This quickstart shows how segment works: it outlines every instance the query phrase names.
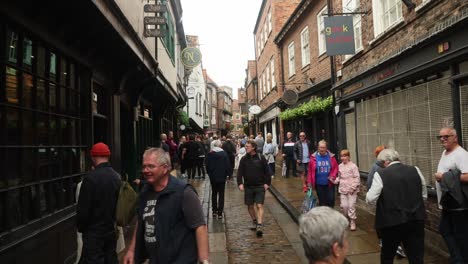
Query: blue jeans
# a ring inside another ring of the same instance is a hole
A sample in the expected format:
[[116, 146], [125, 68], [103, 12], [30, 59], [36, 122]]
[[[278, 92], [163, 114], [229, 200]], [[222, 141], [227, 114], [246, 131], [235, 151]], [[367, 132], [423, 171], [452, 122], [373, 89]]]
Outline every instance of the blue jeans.
[[335, 204], [335, 187], [334, 185], [330, 186], [326, 185], [320, 185], [316, 184], [316, 190], [320, 206], [328, 206], [333, 208]]
[[446, 243], [449, 250], [450, 256], [450, 263], [455, 264], [468, 263], [468, 244], [466, 240], [468, 236], [468, 210], [458, 211], [453, 211], [443, 210], [442, 212], [440, 225], [439, 226], [439, 231], [443, 237]]

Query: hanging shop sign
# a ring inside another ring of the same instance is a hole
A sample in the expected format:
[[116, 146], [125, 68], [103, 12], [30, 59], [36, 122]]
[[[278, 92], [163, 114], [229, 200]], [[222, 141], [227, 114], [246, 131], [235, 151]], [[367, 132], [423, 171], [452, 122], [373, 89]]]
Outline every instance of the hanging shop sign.
[[166, 30], [164, 29], [145, 29], [144, 32], [144, 36], [147, 37], [164, 37], [166, 34]]
[[164, 25], [168, 22], [167, 21], [166, 17], [158, 16], [148, 16], [144, 17], [144, 22], [145, 26], [148, 25]]
[[193, 68], [197, 66], [201, 63], [202, 55], [199, 49], [195, 47], [188, 47], [181, 51], [181, 60], [184, 66], [188, 67], [189, 68]]
[[340, 55], [344, 55], [355, 54], [354, 30], [353, 23], [353, 16], [333, 16], [331, 17], [324, 17], [325, 34], [326, 46], [326, 52], [328, 56]]
[[149, 28], [148, 26], [160, 25], [164, 25], [167, 23], [167, 19], [163, 16], [161, 15], [168, 11], [167, 10], [167, 6], [166, 5], [158, 4], [145, 4], [144, 7], [144, 12], [149, 13], [154, 13], [154, 16], [145, 16], [144, 19], [144, 36], [147, 37], [164, 37], [167, 32], [168, 31], [162, 28]]
[[151, 13], [162, 13], [167, 12], [167, 6], [162, 4], [145, 4], [144, 7], [144, 12]]

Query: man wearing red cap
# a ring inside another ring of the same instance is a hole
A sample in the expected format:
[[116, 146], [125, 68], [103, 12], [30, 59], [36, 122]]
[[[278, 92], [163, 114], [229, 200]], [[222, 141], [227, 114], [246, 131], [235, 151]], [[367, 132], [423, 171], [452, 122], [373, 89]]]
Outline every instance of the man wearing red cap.
[[109, 162], [109, 158], [111, 153], [109, 147], [105, 144], [101, 142], [94, 144], [91, 150], [91, 158], [95, 169], [83, 178], [77, 208], [77, 230], [83, 234], [83, 247], [80, 262], [80, 264], [89, 263], [94, 263], [111, 264], [118, 263], [118, 259], [116, 254], [115, 211], [121, 183], [120, 175], [112, 168]]

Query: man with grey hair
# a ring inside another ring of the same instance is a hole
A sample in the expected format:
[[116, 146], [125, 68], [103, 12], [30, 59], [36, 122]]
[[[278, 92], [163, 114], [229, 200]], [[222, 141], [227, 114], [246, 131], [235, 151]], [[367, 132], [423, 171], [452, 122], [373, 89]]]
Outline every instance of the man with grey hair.
[[400, 162], [398, 152], [393, 149], [385, 149], [380, 152], [377, 159], [383, 163], [384, 168], [376, 172], [373, 179], [372, 185], [366, 196], [366, 202], [372, 204], [377, 203], [375, 222], [375, 228], [381, 235], [382, 240], [381, 263], [392, 263], [399, 243], [403, 242], [409, 263], [424, 263], [424, 227], [425, 211], [424, 200], [427, 199], [427, 191], [425, 179], [420, 170], [414, 166], [405, 165]]
[[153, 263], [195, 263], [199, 262], [208, 263], [209, 254], [207, 229], [203, 212], [198, 196], [192, 186], [170, 175], [171, 163], [169, 154], [160, 148], [150, 148], [145, 151], [143, 158], [142, 171], [147, 182], [140, 194], [138, 200], [137, 223], [133, 237], [124, 259], [124, 264], [141, 263], [148, 259]]
[[468, 243], [466, 240], [468, 236], [468, 202], [463, 191], [456, 192], [452, 190], [466, 190], [468, 187], [468, 152], [458, 144], [457, 130], [447, 127], [441, 129], [437, 137], [443, 146], [444, 150], [438, 165], [437, 172], [435, 175], [438, 201], [442, 208], [441, 221], [438, 229], [444, 238], [450, 253], [451, 263], [468, 263]]
[[320, 206], [312, 209], [308, 212], [300, 217], [299, 222], [299, 232], [303, 245], [306, 256], [311, 264], [332, 263], [340, 264], [343, 263], [348, 250], [347, 231], [349, 223], [347, 219], [340, 213], [329, 207], [324, 206]]

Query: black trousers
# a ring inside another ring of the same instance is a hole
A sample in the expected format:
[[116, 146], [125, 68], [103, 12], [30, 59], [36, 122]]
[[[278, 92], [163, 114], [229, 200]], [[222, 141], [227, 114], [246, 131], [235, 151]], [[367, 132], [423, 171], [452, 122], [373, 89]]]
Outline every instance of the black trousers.
[[205, 164], [205, 157], [198, 157], [196, 161], [196, 166], [198, 175], [202, 177], [203, 178], [205, 178], [206, 172], [204, 164]]
[[218, 183], [212, 182], [212, 209], [213, 212], [222, 213], [224, 209], [224, 202], [225, 186], [225, 182], [222, 182]]
[[395, 226], [380, 229], [380, 232], [382, 240], [381, 261], [382, 264], [392, 264], [399, 244], [402, 242], [410, 264], [424, 264], [424, 221], [413, 221]]
[[320, 185], [316, 184], [316, 190], [318, 198], [319, 204], [321, 206], [328, 206], [332, 208], [335, 206], [335, 185], [330, 186], [326, 185]]
[[468, 245], [467, 241], [468, 235], [468, 210], [454, 211], [442, 210], [441, 220], [440, 221], [439, 230], [445, 241], [449, 250], [450, 256], [450, 264], [468, 263]]
[[118, 264], [118, 258], [116, 252], [116, 248], [117, 238], [115, 232], [112, 232], [107, 235], [103, 236], [95, 236], [94, 234], [84, 233], [82, 237], [83, 241], [82, 253], [81, 258], [79, 264]]
[[290, 157], [286, 156], [285, 158], [287, 170], [286, 171], [286, 178], [289, 177], [289, 171], [292, 170], [292, 175], [293, 177], [297, 177], [296, 162], [293, 157]]

